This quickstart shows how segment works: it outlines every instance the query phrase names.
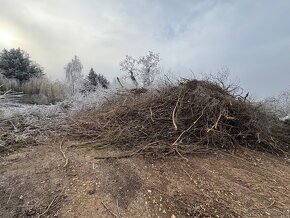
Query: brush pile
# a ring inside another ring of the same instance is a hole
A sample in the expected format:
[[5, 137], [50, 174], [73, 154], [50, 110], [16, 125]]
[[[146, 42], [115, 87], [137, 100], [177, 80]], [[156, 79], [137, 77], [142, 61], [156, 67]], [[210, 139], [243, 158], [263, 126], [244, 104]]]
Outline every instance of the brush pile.
[[91, 140], [100, 145], [116, 146], [125, 150], [132, 149], [139, 152], [168, 154], [172, 153], [185, 154], [208, 151], [218, 148], [233, 150], [240, 146], [264, 150], [277, 153], [289, 152], [290, 134], [289, 127], [282, 122], [273, 115], [266, 112], [261, 105], [255, 104], [240, 96], [234, 95], [233, 92], [217, 83], [209, 81], [189, 80], [176, 86], [168, 85], [159, 89], [140, 94], [128, 93], [119, 94], [103, 103], [99, 108], [81, 111], [64, 126], [64, 130], [69, 137], [79, 140]]

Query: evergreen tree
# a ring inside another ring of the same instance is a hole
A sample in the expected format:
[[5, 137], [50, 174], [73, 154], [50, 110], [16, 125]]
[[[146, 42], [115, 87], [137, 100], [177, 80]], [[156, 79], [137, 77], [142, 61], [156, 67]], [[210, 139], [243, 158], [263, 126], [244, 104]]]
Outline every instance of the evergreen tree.
[[12, 79], [16, 79], [21, 82], [26, 81], [33, 77], [40, 77], [44, 75], [43, 70], [39, 65], [34, 62], [30, 60], [29, 54], [19, 48], [17, 49], [13, 49], [9, 50], [3, 49], [1, 53], [0, 54], [0, 72], [7, 78]]
[[109, 85], [109, 81], [101, 74], [97, 74], [93, 69], [94, 68], [91, 68], [87, 78], [89, 80], [90, 84], [90, 85], [94, 87], [93, 89], [95, 90], [96, 87], [101, 86], [103, 88], [107, 89]]
[[98, 84], [97, 75], [93, 69], [94, 68], [91, 68], [87, 78], [89, 79], [87, 80], [89, 80], [91, 85], [93, 86], [97, 86]]
[[102, 87], [102, 88], [107, 89], [108, 89], [109, 85], [109, 81], [101, 74], [97, 74], [97, 79], [99, 83]]

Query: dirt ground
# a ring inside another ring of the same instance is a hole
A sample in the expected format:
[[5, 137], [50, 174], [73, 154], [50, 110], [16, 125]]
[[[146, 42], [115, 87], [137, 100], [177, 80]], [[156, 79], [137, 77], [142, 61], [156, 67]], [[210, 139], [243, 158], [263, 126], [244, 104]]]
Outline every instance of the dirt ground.
[[200, 154], [184, 158], [178, 157], [168, 157], [156, 160], [146, 157], [139, 156], [119, 159], [95, 159], [95, 157], [111, 154], [116, 154], [117, 151], [93, 149], [89, 147], [71, 147], [70, 143], [63, 144], [62, 149], [69, 163], [64, 167], [65, 159], [60, 149], [60, 144], [55, 144], [30, 147], [8, 154], [0, 154], [0, 217], [70, 217], [74, 218], [105, 217], [167, 217], [171, 218], [188, 217], [290, 217], [290, 160], [265, 153], [254, 151], [240, 150], [233, 154], [220, 151], [213, 154]]

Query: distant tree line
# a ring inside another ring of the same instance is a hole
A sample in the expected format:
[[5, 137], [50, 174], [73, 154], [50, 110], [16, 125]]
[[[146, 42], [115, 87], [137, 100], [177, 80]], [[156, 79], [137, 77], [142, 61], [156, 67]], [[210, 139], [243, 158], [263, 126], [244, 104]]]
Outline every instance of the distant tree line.
[[66, 79], [70, 87], [71, 92], [74, 93], [79, 91], [84, 92], [88, 92], [95, 91], [99, 87], [106, 89], [109, 87], [109, 82], [105, 76], [99, 73], [96, 73], [92, 67], [89, 72], [87, 77], [85, 79], [82, 73], [83, 67], [80, 60], [77, 56], [73, 56], [75, 57], [66, 65], [65, 69]]
[[53, 82], [46, 78], [42, 67], [34, 61], [32, 61], [28, 53], [18, 48], [9, 50], [3, 49], [0, 53], [0, 93], [11, 90], [24, 93], [30, 97], [25, 99], [30, 101], [29, 103], [45, 104], [54, 103], [63, 100], [70, 95], [79, 92], [91, 92], [96, 91], [98, 87], [103, 88], [109, 88], [109, 82], [104, 75], [95, 72], [92, 67], [86, 78], [82, 74], [83, 67], [79, 58], [76, 56], [66, 65], [65, 70], [67, 83], [62, 83], [57, 81]]
[[[84, 93], [87, 92], [94, 92], [101, 88], [108, 89], [110, 84], [107, 78], [100, 73], [96, 73], [92, 67], [86, 76], [83, 75], [83, 66], [78, 56], [74, 56], [70, 62], [66, 64], [64, 70], [66, 79], [66, 83], [52, 82], [46, 78], [42, 67], [34, 61], [32, 61], [28, 53], [18, 48], [9, 50], [3, 49], [0, 53], [0, 91], [10, 90], [19, 91], [32, 95], [42, 95], [42, 98], [50, 96], [48, 99], [55, 99], [53, 100], [47, 100], [47, 102], [54, 102], [62, 99], [68, 95], [72, 95], [78, 92]], [[121, 70], [126, 72], [126, 76], [121, 79], [129, 79], [134, 85], [136, 89], [143, 89], [149, 86], [153, 83], [156, 76], [159, 72], [159, 63], [160, 61], [159, 54], [149, 51], [149, 53], [136, 59], [131, 56], [127, 55], [124, 60], [120, 63]], [[118, 83], [123, 87], [122, 83], [119, 77], [117, 77]]]

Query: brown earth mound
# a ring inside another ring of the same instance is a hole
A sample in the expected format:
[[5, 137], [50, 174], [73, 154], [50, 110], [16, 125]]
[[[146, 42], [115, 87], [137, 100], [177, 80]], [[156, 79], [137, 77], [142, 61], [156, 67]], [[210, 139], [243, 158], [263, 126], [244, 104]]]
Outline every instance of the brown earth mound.
[[168, 85], [159, 89], [140, 94], [136, 94], [128, 92], [119, 94], [108, 100], [99, 108], [82, 111], [70, 120], [65, 127], [66, 134], [74, 139], [89, 140], [96, 142], [100, 145], [116, 146], [122, 149], [133, 149], [137, 152], [166, 155], [171, 153], [186, 154], [207, 151], [218, 148], [234, 150], [238, 145], [254, 149], [260, 149], [278, 153], [289, 152], [290, 131], [288, 126], [281, 122], [273, 115], [268, 113], [259, 105], [233, 93], [229, 88], [225, 88], [217, 83], [208, 81], [190, 80], [179, 84], [178, 86]]

